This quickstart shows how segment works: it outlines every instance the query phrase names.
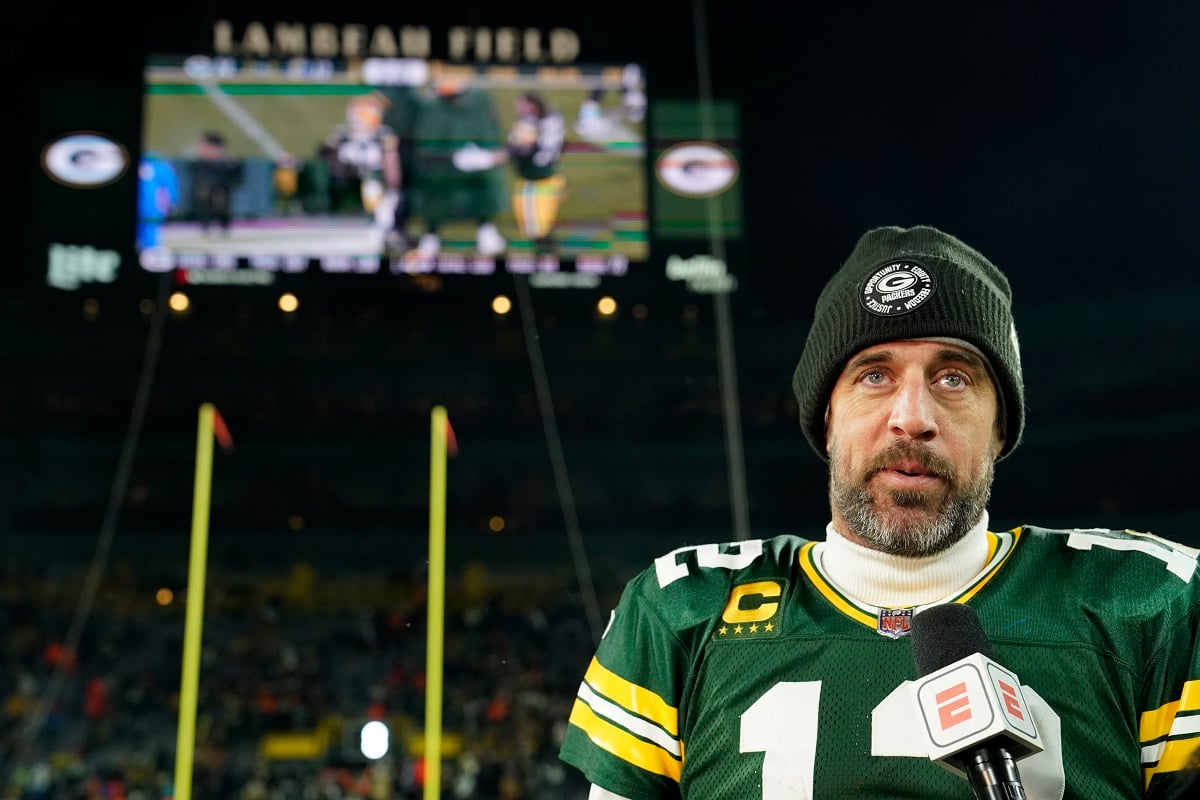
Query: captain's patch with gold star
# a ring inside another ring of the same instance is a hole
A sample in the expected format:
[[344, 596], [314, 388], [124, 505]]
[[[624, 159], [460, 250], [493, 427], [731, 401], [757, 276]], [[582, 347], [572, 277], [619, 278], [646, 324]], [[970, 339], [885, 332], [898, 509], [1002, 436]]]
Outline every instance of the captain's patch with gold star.
[[779, 636], [781, 616], [780, 609], [786, 583], [783, 579], [768, 579], [739, 584], [733, 587], [719, 621], [714, 630], [714, 638], [718, 640], [730, 640]]

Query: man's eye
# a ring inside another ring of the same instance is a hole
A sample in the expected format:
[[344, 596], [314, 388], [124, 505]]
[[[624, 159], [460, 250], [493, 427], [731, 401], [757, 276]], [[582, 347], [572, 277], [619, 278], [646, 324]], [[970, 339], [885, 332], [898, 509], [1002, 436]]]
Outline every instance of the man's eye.
[[865, 373], [862, 379], [864, 383], [875, 385], [882, 384], [885, 380], [885, 374], [879, 371], [870, 371], [872, 372]]
[[956, 374], [946, 374], [941, 380], [943, 384], [951, 388], [959, 388], [965, 385], [965, 380], [963, 376]]

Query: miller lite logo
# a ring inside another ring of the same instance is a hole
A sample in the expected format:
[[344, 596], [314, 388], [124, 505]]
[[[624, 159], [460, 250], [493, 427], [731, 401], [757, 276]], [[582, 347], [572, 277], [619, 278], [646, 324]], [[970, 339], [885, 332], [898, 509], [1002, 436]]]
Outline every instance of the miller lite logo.
[[909, 634], [913, 610], [910, 606], [910, 608], [880, 609], [878, 614], [877, 625], [877, 631], [881, 634], [893, 638], [897, 638]]

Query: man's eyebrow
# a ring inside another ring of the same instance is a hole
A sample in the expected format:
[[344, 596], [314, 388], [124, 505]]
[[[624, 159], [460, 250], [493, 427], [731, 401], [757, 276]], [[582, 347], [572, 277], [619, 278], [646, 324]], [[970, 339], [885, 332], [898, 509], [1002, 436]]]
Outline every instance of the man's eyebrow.
[[843, 372], [871, 365], [883, 363], [894, 360], [895, 356], [893, 352], [888, 350], [878, 350], [861, 355], [848, 362]]
[[970, 368], [976, 369], [980, 369], [984, 368], [984, 362], [979, 356], [972, 352], [967, 350], [947, 348], [938, 351], [936, 360], [941, 361], [956, 361], [961, 363]]

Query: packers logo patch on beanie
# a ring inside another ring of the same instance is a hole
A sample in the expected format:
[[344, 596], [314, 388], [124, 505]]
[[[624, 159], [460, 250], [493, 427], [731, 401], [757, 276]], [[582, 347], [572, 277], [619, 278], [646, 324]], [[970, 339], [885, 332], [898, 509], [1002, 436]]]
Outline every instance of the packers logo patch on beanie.
[[931, 296], [936, 288], [932, 274], [922, 265], [913, 261], [896, 261], [885, 265], [874, 271], [864, 283], [860, 301], [865, 309], [880, 316], [894, 316], [912, 311], [923, 303]]
[[823, 289], [816, 304], [813, 322], [793, 378], [793, 389], [798, 403], [800, 424], [810, 445], [825, 460], [825, 413], [830, 394], [848, 359], [864, 348], [889, 341], [937, 337], [960, 339], [981, 350], [996, 382], [1005, 442], [999, 457], [1003, 458], [1017, 446], [1024, 426], [1024, 395], [1018, 344], [1011, 309], [1011, 289], [1007, 278], [990, 261], [960, 240], [933, 227], [919, 226], [911, 228], [881, 227], [867, 232]]

